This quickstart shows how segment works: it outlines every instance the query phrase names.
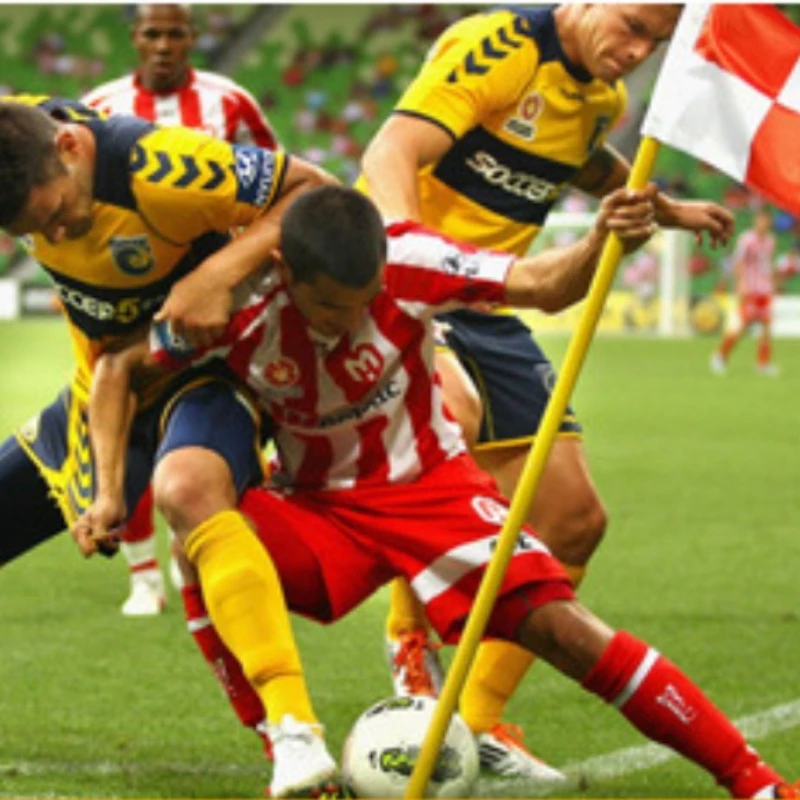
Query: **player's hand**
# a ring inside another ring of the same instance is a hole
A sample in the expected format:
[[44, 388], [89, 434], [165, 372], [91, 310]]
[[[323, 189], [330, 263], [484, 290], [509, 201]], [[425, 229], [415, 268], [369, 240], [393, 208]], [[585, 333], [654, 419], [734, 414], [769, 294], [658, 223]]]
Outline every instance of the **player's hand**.
[[154, 318], [155, 323], [167, 321], [173, 333], [194, 347], [205, 347], [214, 343], [224, 332], [228, 323], [233, 303], [232, 293], [229, 288], [217, 286], [211, 279], [198, 270], [184, 277], [173, 286], [161, 308]]
[[659, 194], [656, 200], [656, 213], [659, 224], [665, 227], [671, 227], [691, 231], [695, 234], [695, 240], [698, 245], [703, 243], [704, 234], [708, 235], [711, 246], [715, 248], [726, 244], [734, 233], [734, 216], [729, 210], [718, 204], [710, 201], [678, 201]]
[[87, 510], [73, 525], [71, 531], [74, 539], [83, 556], [87, 558], [97, 552], [109, 557], [115, 554], [119, 549], [121, 530], [127, 515], [125, 503], [123, 497], [117, 497], [98, 495], [94, 502]]
[[608, 194], [602, 199], [595, 222], [594, 232], [604, 237], [611, 230], [618, 235], [626, 253], [632, 252], [646, 242], [657, 229], [653, 200], [657, 190], [653, 184], [642, 190], [633, 190], [622, 188]]

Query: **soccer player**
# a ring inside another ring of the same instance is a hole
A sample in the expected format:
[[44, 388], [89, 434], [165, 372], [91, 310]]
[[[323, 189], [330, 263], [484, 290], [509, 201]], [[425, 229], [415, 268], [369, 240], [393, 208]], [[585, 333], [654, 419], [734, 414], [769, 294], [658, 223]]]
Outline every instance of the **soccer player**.
[[[275, 423], [281, 470], [273, 488], [250, 489], [241, 504], [266, 549], [273, 554], [291, 609], [322, 621], [334, 620], [351, 610], [393, 575], [405, 575], [443, 641], [456, 641], [508, 508], [491, 477], [477, 468], [445, 406], [435, 373], [433, 315], [464, 304], [508, 304], [557, 310], [584, 294], [608, 229], [616, 230], [628, 248], [642, 242], [653, 230], [650, 194], [618, 190], [603, 200], [593, 229], [575, 244], [527, 258], [462, 245], [406, 220], [384, 225], [372, 202], [357, 191], [327, 185], [298, 197], [282, 218], [277, 272], [267, 273], [255, 291], [245, 290], [225, 333], [213, 344], [193, 352], [157, 328], [152, 333], [153, 354], [160, 363], [177, 367], [221, 356], [246, 381]], [[642, 732], [700, 765], [735, 797], [797, 797], [800, 793], [763, 761], [731, 723], [679, 668], [632, 634], [614, 630], [577, 602], [568, 574], [528, 526], [522, 532], [489, 622], [490, 634], [534, 651], [570, 678], [614, 706]], [[118, 443], [124, 427], [131, 378], [147, 361], [143, 343], [105, 358], [118, 378], [95, 398], [118, 411], [108, 427], [92, 428], [94, 441]], [[187, 536], [186, 551], [202, 567], [215, 548], [204, 525]], [[107, 535], [106, 525], [90, 525], [76, 532], [89, 550]], [[219, 513], [219, 525], [227, 525], [227, 511]]]
[[[197, 30], [190, 5], [137, 5], [130, 37], [138, 55], [138, 65], [133, 73], [100, 85], [84, 96], [83, 102], [105, 114], [132, 114], [164, 126], [179, 125], [197, 129], [232, 143], [256, 145], [274, 150], [277, 146], [276, 136], [254, 97], [245, 89], [222, 75], [192, 68], [189, 59], [197, 39]], [[121, 607], [122, 615], [139, 617], [158, 614], [165, 605], [164, 579], [157, 561], [154, 533], [151, 491], [147, 491], [122, 530], [120, 549], [130, 568], [130, 593]], [[184, 584], [175, 560], [179, 553], [173, 553], [171, 568], [173, 582], [180, 588]], [[189, 619], [190, 627], [200, 623], [199, 619]]]
[[[556, 7], [493, 11], [468, 17], [445, 30], [392, 114], [365, 151], [361, 186], [369, 192], [386, 218], [412, 218], [459, 240], [520, 255], [525, 254], [562, 190], [570, 184], [598, 198], [626, 182], [630, 166], [604, 139], [625, 110], [626, 94], [621, 80], [672, 34], [681, 5], [567, 4]], [[548, 400], [554, 377], [552, 366], [524, 324], [513, 315], [466, 308], [440, 318], [451, 355], [438, 361], [449, 406], [465, 429], [479, 429], [475, 460], [494, 476], [507, 498], [513, 493]], [[606, 527], [606, 514], [592, 480], [581, 440], [581, 426], [570, 408], [563, 419], [528, 520], [564, 565], [577, 588]], [[501, 723], [504, 705], [532, 661], [528, 653], [502, 642], [483, 642], [461, 698], [460, 713], [479, 737], [482, 767], [504, 774], [526, 775], [545, 783], [563, 778], [527, 752], [518, 728]], [[396, 582], [386, 631], [393, 647], [397, 689], [402, 691], [407, 676], [425, 677], [424, 665], [432, 663], [425, 622], [406, 586]], [[732, 229], [732, 215], [712, 202], [677, 202], [660, 193], [655, 200], [658, 224], [709, 233], [713, 241], [724, 241]], [[453, 368], [453, 353], [471, 378], [482, 402], [476, 403]]]
[[[0, 505], [4, 520], [0, 546], [1, 565], [71, 525], [87, 508], [107, 477], [95, 468], [88, 433], [87, 405], [94, 365], [101, 352], [116, 348], [163, 306], [179, 329], [183, 296], [180, 279], [201, 263], [217, 278], [215, 303], [224, 307], [241, 276], [264, 264], [278, 239], [277, 220], [289, 199], [314, 185], [333, 180], [314, 167], [279, 151], [231, 144], [185, 128], [160, 128], [130, 115], [104, 119], [81, 104], [43, 98], [18, 98], [0, 103], [0, 225], [13, 235], [28, 236], [33, 254], [49, 274], [64, 305], [78, 363], [73, 382], [54, 403], [0, 446]], [[203, 597], [213, 624], [200, 643], [214, 667], [224, 660], [220, 678], [244, 724], [257, 725], [267, 710], [276, 761], [272, 785], [275, 797], [326, 785], [335, 768], [320, 736], [309, 742], [309, 732], [316, 723], [278, 579], [267, 553], [253, 546], [255, 539], [244, 522], [216, 536], [217, 552], [200, 570]], [[134, 508], [156, 468], [154, 490], [173, 525], [230, 501], [222, 492], [226, 480], [239, 489], [261, 481], [260, 416], [226, 369], [213, 365], [175, 381], [160, 381], [146, 387], [147, 401], [133, 418], [125, 486], [125, 509]], [[259, 609], [275, 645], [250, 673], [256, 642], [249, 639], [251, 607]], [[244, 701], [227, 679], [237, 669], [236, 660], [243, 665], [242, 692], [253, 686]], [[181, 492], [183, 520], [171, 518], [169, 500]], [[290, 756], [300, 746], [313, 756], [301, 764]], [[210, 308], [192, 312], [197, 300], [191, 297], [187, 312], [206, 317]], [[228, 231], [244, 226], [248, 229], [232, 240]]]
[[770, 376], [779, 375], [779, 369], [772, 359], [772, 340], [771, 335], [772, 305], [776, 287], [775, 244], [772, 215], [768, 208], [761, 208], [756, 212], [752, 227], [738, 237], [733, 258], [735, 289], [739, 304], [739, 325], [724, 336], [718, 348], [711, 356], [710, 364], [712, 371], [718, 374], [725, 374], [732, 351], [747, 331], [755, 324], [760, 324], [760, 337], [758, 343], [756, 368], [759, 373]]

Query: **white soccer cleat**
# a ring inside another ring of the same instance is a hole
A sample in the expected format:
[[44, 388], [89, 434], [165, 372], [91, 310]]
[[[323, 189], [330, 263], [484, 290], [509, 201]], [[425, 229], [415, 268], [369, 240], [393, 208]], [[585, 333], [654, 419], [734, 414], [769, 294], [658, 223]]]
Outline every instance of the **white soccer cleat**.
[[272, 744], [273, 762], [273, 772], [268, 794], [272, 798], [303, 797], [343, 797], [341, 783], [336, 763], [330, 754], [324, 741], [322, 726], [297, 721], [292, 715], [286, 715], [276, 724], [270, 724], [266, 727]]
[[532, 754], [525, 746], [522, 731], [518, 726], [505, 723], [498, 723], [488, 731], [478, 734], [477, 739], [481, 767], [494, 774], [505, 777], [523, 778], [543, 787], [554, 787], [563, 784], [568, 780], [563, 773], [547, 764]]
[[422, 695], [438, 697], [444, 683], [444, 674], [438, 654], [438, 645], [430, 640], [427, 630], [420, 629], [404, 634], [397, 639], [386, 638], [386, 652], [390, 667], [393, 686], [395, 696], [403, 697], [411, 695]]
[[711, 354], [709, 365], [711, 370], [714, 374], [723, 375], [727, 372], [727, 364], [725, 360], [719, 352], [717, 351]]
[[166, 605], [166, 598], [163, 577], [159, 569], [150, 569], [139, 572], [131, 573], [131, 588], [130, 595], [121, 607], [121, 612], [124, 616], [133, 617], [153, 616], [161, 613]]
[[778, 377], [780, 374], [780, 369], [777, 364], [773, 363], [768, 363], [766, 364], [757, 364], [756, 370], [759, 374], [764, 375], [770, 377]]

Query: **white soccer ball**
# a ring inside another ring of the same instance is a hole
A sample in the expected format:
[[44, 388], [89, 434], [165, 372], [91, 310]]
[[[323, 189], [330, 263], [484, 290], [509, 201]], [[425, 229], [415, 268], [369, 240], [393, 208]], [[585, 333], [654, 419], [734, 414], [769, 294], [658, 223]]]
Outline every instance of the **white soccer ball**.
[[[378, 702], [363, 713], [356, 721], [345, 742], [342, 760], [343, 779], [348, 789], [357, 798], [394, 798], [403, 796], [436, 705], [436, 700], [425, 696], [392, 697]], [[452, 718], [426, 791], [426, 797], [468, 798], [479, 773], [479, 759], [475, 737], [462, 719], [455, 713]]]

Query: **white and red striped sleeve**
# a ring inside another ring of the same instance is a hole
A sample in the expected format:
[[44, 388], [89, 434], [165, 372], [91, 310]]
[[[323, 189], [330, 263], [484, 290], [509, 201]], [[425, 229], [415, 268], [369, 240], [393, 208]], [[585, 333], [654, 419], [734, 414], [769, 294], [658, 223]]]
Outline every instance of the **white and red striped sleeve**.
[[386, 284], [391, 294], [398, 299], [420, 302], [443, 309], [474, 304], [505, 304], [505, 289], [508, 273], [516, 257], [510, 254], [478, 248], [455, 240], [433, 231], [415, 222], [405, 221], [392, 223], [387, 226], [387, 259]]

